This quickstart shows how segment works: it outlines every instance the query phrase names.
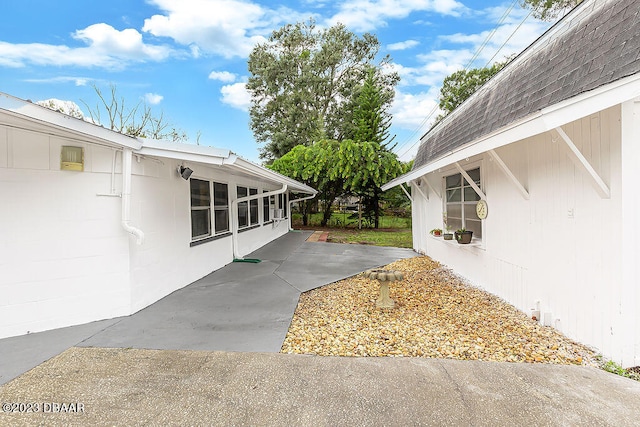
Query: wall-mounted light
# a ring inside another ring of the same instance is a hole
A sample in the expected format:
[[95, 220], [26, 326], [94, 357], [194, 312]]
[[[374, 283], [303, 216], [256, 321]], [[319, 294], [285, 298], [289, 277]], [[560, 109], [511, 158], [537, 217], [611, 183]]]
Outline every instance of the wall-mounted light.
[[193, 172], [193, 170], [189, 168], [184, 166], [180, 166], [178, 169], [178, 172], [181, 177], [186, 180], [188, 180], [192, 174]]

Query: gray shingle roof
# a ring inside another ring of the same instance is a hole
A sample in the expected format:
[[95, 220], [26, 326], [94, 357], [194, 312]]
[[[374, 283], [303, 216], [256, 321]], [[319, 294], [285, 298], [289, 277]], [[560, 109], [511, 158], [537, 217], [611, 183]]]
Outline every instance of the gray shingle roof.
[[640, 72], [640, 0], [587, 0], [551, 28], [548, 33], [532, 45], [450, 115], [446, 120], [423, 136], [414, 164], [414, 169], [439, 158], [452, 150], [510, 124], [546, 107], [623, 78]]

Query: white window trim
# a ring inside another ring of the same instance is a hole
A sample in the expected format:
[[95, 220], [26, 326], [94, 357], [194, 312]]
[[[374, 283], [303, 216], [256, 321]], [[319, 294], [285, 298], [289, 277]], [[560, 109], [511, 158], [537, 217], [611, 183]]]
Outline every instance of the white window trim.
[[[446, 169], [442, 173], [441, 185], [442, 197], [442, 210], [443, 234], [447, 232], [445, 222], [444, 216], [447, 212], [447, 199], [446, 178], [453, 175], [460, 174], [460, 171], [454, 166]], [[460, 165], [465, 172], [479, 168], [480, 174], [480, 189], [486, 193], [486, 169], [484, 159], [480, 159], [466, 163]], [[472, 239], [471, 243], [463, 245], [459, 245], [456, 240], [446, 241], [441, 237], [432, 237], [441, 240], [446, 243], [452, 243], [461, 247], [479, 247], [484, 248], [485, 239], [484, 238], [486, 230], [485, 224], [485, 220], [479, 220], [482, 228], [482, 237], [478, 238], [475, 234]], [[464, 207], [464, 202], [461, 200], [462, 210], [461, 214], [462, 220], [462, 227], [465, 228]], [[464, 198], [464, 187], [463, 185], [461, 197]], [[452, 229], [451, 228], [450, 233], [455, 233], [456, 230]], [[464, 181], [464, 176], [461, 177]], [[482, 195], [477, 195], [482, 198]]]
[[227, 229], [216, 233], [215, 210], [221, 210], [220, 208], [216, 209], [215, 200], [215, 188], [214, 183], [222, 184], [227, 186], [227, 203], [225, 209], [227, 212], [227, 218], [229, 219], [230, 204], [229, 199], [229, 183], [221, 180], [216, 180], [209, 178], [195, 176], [190, 178], [209, 183], [209, 206], [203, 206], [193, 207], [191, 204], [191, 180], [189, 180], [189, 212], [196, 210], [209, 210], [209, 228], [208, 233], [194, 237], [192, 234], [191, 213], [189, 216], [190, 224], [191, 246], [206, 242], [230, 235], [230, 225], [228, 220], [227, 225]]

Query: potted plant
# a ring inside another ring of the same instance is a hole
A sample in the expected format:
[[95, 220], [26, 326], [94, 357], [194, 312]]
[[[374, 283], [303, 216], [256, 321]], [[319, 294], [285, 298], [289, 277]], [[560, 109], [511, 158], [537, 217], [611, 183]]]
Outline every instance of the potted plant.
[[462, 229], [458, 229], [455, 233], [455, 237], [458, 243], [461, 244], [467, 244], [471, 243], [473, 231], [468, 231], [464, 228], [460, 228]]
[[438, 228], [435, 228], [431, 230], [430, 233], [431, 234], [436, 237], [440, 237], [442, 234], [442, 229]]
[[451, 232], [451, 227], [447, 225], [446, 226], [446, 232], [444, 235], [444, 240], [453, 240], [453, 235]]

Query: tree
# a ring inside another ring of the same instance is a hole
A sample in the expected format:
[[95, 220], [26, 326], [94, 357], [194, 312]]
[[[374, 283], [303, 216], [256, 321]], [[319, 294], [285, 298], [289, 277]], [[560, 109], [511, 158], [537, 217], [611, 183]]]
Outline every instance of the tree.
[[[351, 138], [355, 144], [359, 144], [359, 148], [372, 149], [368, 157], [363, 161], [363, 165], [370, 166], [369, 161], [373, 160], [374, 167], [381, 161], [386, 166], [387, 160], [398, 162], [396, 156], [390, 153], [394, 147], [388, 147], [394, 138], [389, 135], [392, 117], [387, 110], [389, 105], [386, 101], [387, 96], [374, 68], [370, 68], [362, 85], [358, 92], [357, 99], [353, 111]], [[351, 191], [360, 196], [361, 202], [364, 207], [365, 216], [373, 220], [375, 228], [379, 227], [381, 191], [380, 187], [383, 182], [379, 182], [366, 176], [363, 182], [354, 182], [352, 176]], [[349, 140], [345, 140], [343, 145], [346, 152], [353, 150], [356, 146], [348, 147]]]
[[576, 6], [582, 2], [582, 0], [521, 0], [521, 6], [532, 9], [533, 15], [535, 17], [547, 21], [551, 21], [565, 14], [570, 9]]
[[[331, 140], [321, 140], [310, 146], [298, 145], [268, 166], [273, 170], [309, 185], [318, 190], [318, 199], [322, 205], [323, 215], [322, 226], [326, 226], [331, 215], [334, 200], [344, 192], [344, 181], [336, 167], [339, 142]], [[308, 221], [310, 202], [306, 202], [302, 208], [303, 225], [307, 225]]]
[[77, 104], [71, 101], [65, 101], [52, 98], [47, 100], [37, 101], [36, 104], [57, 112], [62, 113], [75, 118], [83, 120], [84, 119], [84, 115]]
[[468, 70], [459, 70], [448, 76], [444, 79], [439, 98], [439, 108], [443, 113], [436, 118], [436, 123], [445, 117], [461, 104], [475, 92], [506, 65], [510, 60], [510, 58], [502, 62], [498, 62], [489, 67], [480, 68], [476, 68]]
[[[281, 157], [297, 145], [309, 145], [321, 139], [342, 140], [352, 125], [352, 108], [355, 102], [356, 90], [365, 78], [368, 69], [372, 67], [380, 46], [376, 37], [367, 33], [359, 37], [340, 24], [319, 31], [315, 26], [314, 20], [306, 22], [287, 25], [272, 33], [268, 41], [255, 47], [249, 56], [248, 65], [250, 76], [246, 86], [251, 95], [250, 126], [258, 143], [262, 143], [260, 158], [271, 160]], [[391, 102], [394, 88], [399, 79], [397, 73], [380, 73], [379, 77], [382, 81], [387, 103]], [[391, 60], [386, 56], [376, 67], [380, 70]]]
[[345, 140], [340, 143], [337, 159], [337, 173], [344, 181], [343, 188], [347, 193], [359, 196], [365, 205], [365, 211], [372, 214], [375, 229], [379, 227], [379, 218], [380, 214], [379, 203], [382, 192], [380, 188], [383, 184], [400, 175], [403, 171], [402, 163], [398, 160], [397, 155], [385, 149], [377, 142]]
[[131, 108], [127, 108], [125, 98], [118, 95], [116, 86], [112, 84], [110, 88], [110, 94], [105, 97], [100, 88], [95, 85], [93, 87], [98, 97], [95, 108], [90, 107], [86, 102], [82, 101], [88, 111], [92, 123], [100, 124], [110, 129], [130, 136], [173, 141], [173, 142], [186, 141], [188, 138], [185, 132], [169, 125], [162, 113], [158, 116], [153, 115], [150, 107], [141, 101]]
[[[351, 133], [348, 137], [356, 141], [364, 141], [375, 142], [385, 149], [394, 139], [395, 135], [388, 141], [390, 136], [389, 131], [391, 124], [392, 117], [388, 110], [390, 103], [389, 95], [384, 89], [383, 83], [377, 74], [375, 68], [369, 68], [362, 87], [359, 91], [353, 111], [352, 128]], [[389, 150], [393, 150], [392, 146]]]

